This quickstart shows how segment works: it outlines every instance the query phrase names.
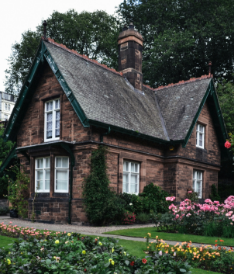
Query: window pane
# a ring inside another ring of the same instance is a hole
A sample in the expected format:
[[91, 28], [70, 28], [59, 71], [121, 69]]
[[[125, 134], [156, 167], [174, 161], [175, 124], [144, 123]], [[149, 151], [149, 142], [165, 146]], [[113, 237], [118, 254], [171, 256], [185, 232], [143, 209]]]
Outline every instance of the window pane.
[[128, 162], [124, 161], [123, 165], [123, 169], [124, 171], [128, 171]]
[[53, 109], [53, 101], [46, 103], [46, 110], [49, 111]]
[[56, 190], [67, 190], [67, 171], [64, 171], [56, 170]]
[[43, 180], [43, 171], [37, 171], [37, 180]]
[[56, 167], [62, 167], [62, 159], [60, 157], [56, 157]]
[[49, 168], [50, 166], [50, 158], [46, 158], [46, 168]]
[[46, 170], [45, 173], [45, 178], [46, 180], [50, 180], [50, 170]]
[[135, 164], [133, 163], [131, 163], [131, 172], [134, 172], [135, 170]]
[[55, 102], [55, 108], [58, 109], [60, 108], [60, 102], [61, 101], [57, 100]]
[[[47, 116], [47, 122], [51, 122], [52, 120], [52, 113], [48, 113]], [[51, 128], [52, 128], [52, 127], [51, 126]]]
[[37, 168], [43, 168], [43, 159], [37, 159]]
[[39, 191], [43, 190], [43, 182], [41, 181], [37, 181], [36, 184], [36, 191]]
[[49, 193], [50, 189], [50, 181], [49, 180], [45, 180], [45, 191], [46, 189]]
[[60, 111], [56, 111], [56, 120], [60, 120]]
[[62, 160], [62, 167], [64, 168], [68, 168], [68, 157], [63, 157]]
[[128, 175], [124, 174], [123, 177], [123, 192], [129, 192], [128, 187]]

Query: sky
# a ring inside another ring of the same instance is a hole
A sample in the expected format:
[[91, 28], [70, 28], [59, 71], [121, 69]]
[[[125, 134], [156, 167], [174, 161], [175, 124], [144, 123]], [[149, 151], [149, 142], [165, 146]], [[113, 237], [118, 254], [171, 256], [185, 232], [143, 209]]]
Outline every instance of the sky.
[[78, 12], [86, 11], [91, 12], [98, 10], [103, 10], [110, 14], [114, 14], [117, 6], [124, 1], [120, 0], [51, 0], [9, 0], [5, 1], [1, 0], [0, 5], [0, 30], [1, 34], [0, 45], [0, 91], [4, 91], [5, 71], [8, 67], [7, 59], [11, 54], [11, 46], [16, 42], [20, 42], [22, 33], [30, 29], [30, 30], [34, 31], [36, 30], [36, 26], [40, 24], [42, 20], [46, 19], [55, 11], [63, 13], [69, 10], [69, 9], [73, 9]]

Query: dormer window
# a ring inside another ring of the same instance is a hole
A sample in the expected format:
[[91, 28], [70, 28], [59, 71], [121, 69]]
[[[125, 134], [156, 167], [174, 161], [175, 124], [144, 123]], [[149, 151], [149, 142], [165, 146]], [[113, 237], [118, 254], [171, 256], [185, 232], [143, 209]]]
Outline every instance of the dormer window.
[[196, 147], [201, 148], [205, 149], [204, 148], [205, 134], [205, 126], [201, 124], [198, 123], [196, 129]]
[[44, 136], [44, 141], [49, 141], [58, 140], [60, 137], [60, 100], [58, 99], [54, 100], [52, 100], [45, 103], [45, 117]]

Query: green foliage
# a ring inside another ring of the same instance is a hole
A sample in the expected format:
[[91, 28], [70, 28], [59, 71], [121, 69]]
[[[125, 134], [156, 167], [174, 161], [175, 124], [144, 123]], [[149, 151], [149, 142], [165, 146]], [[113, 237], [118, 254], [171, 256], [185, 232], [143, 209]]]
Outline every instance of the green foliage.
[[114, 222], [120, 222], [121, 219], [124, 213], [124, 202], [110, 189], [109, 184], [110, 183], [108, 177], [106, 173], [106, 156], [107, 150], [104, 146], [100, 146], [96, 151], [92, 151], [91, 162], [91, 171], [89, 176], [84, 180], [83, 187], [83, 194], [85, 209], [89, 222], [93, 224], [98, 225], [108, 224]]
[[20, 216], [24, 218], [27, 217], [28, 207], [28, 203], [26, 199], [28, 198], [28, 186], [30, 182], [30, 179], [28, 175], [23, 171], [21, 171], [19, 166], [14, 166], [10, 168], [11, 172], [15, 173], [16, 176], [16, 180], [12, 180], [7, 174], [8, 182], [8, 199], [11, 204], [10, 208], [15, 209], [17, 209]]
[[209, 197], [212, 201], [217, 201], [221, 202], [221, 200], [220, 195], [219, 195], [216, 187], [215, 184], [212, 184], [211, 189], [211, 193]]
[[7, 215], [5, 214], [9, 213], [9, 208], [7, 207], [0, 207], [0, 216], [3, 215]]
[[234, 15], [232, 11], [234, 7], [234, 2], [229, 0], [206, 0], [202, 1], [188, 0], [173, 1], [169, 0], [124, 0], [119, 7], [118, 14], [122, 20], [122, 24], [133, 22], [137, 29], [144, 36], [143, 68], [144, 82], [149, 84], [155, 87], [188, 79], [192, 77], [199, 77], [208, 71], [207, 64], [210, 60], [213, 63], [212, 68], [215, 78], [224, 78], [229, 81], [233, 72], [232, 61], [234, 53], [234, 30], [233, 25], [234, 19]]
[[54, 237], [47, 237], [47, 240], [40, 240], [35, 237], [29, 237], [27, 241], [20, 239], [14, 242], [10, 250], [0, 249], [0, 271], [2, 274], [29, 273], [67, 273], [71, 274], [80, 273], [94, 273], [98, 274], [111, 273], [131, 274], [136, 273], [142, 274], [157, 273], [167, 274], [172, 273], [186, 273], [190, 274], [190, 266], [185, 262], [181, 261], [177, 262], [173, 256], [167, 256], [163, 258], [159, 256], [147, 257], [143, 259], [137, 258], [127, 253], [122, 246], [118, 245], [118, 240], [109, 238], [100, 239], [88, 237], [81, 237], [76, 233], [67, 234], [61, 233]]
[[124, 202], [125, 206], [125, 210], [127, 211], [136, 213], [137, 215], [142, 212], [143, 212], [143, 203], [142, 198], [137, 195], [134, 194], [122, 193], [120, 195], [119, 193], [120, 200], [121, 198]]
[[233, 80], [228, 82], [229, 81], [223, 80], [222, 82], [217, 85], [217, 93], [219, 97], [219, 101], [226, 127], [228, 132], [233, 132], [234, 134], [234, 107], [233, 109], [234, 101], [234, 87]]
[[[10, 141], [5, 142], [3, 138], [4, 128], [0, 128], [0, 165], [2, 164], [4, 160], [7, 156], [13, 147], [14, 145], [15, 144]], [[7, 194], [8, 179], [6, 176], [6, 171], [4, 175], [0, 177], [0, 198], [3, 198], [5, 194], [6, 196]]]
[[[117, 39], [119, 32], [118, 22], [114, 16], [108, 15], [105, 11], [85, 12], [78, 13], [74, 10], [70, 10], [65, 13], [61, 13], [54, 11], [47, 19], [47, 36], [53, 39], [57, 42], [66, 45], [68, 48], [76, 50], [80, 53], [97, 60], [102, 63], [114, 68], [117, 68]], [[22, 34], [21, 41], [16, 43], [12, 46], [12, 51], [11, 55], [8, 59], [9, 65], [9, 69], [5, 71], [6, 75], [5, 87], [7, 92], [12, 93], [18, 93], [31, 66], [35, 54], [39, 45], [40, 38], [43, 33], [43, 28], [42, 23], [38, 22], [39, 24], [35, 32], [29, 30]]]
[[143, 192], [138, 195], [143, 198], [143, 202], [142, 200], [143, 206], [143, 211], [147, 213], [153, 212], [164, 213], [168, 211], [168, 208], [169, 204], [166, 200], [166, 196], [167, 198], [169, 195], [166, 191], [162, 190], [161, 187], [158, 186], [153, 184], [153, 183], [148, 184], [150, 185], [145, 186]]
[[137, 215], [136, 218], [137, 221], [144, 224], [147, 223], [149, 223], [150, 217], [150, 215], [146, 213], [141, 213]]

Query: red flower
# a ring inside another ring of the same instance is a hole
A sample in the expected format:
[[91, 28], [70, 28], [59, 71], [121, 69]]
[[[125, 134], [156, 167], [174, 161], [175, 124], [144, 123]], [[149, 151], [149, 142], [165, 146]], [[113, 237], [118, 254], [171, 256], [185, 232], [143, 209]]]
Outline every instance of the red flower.
[[88, 269], [84, 269], [84, 272], [88, 271], [86, 270]]
[[133, 260], [130, 264], [130, 266], [134, 266], [134, 262]]
[[224, 145], [228, 150], [231, 146], [231, 143], [228, 141], [226, 141]]
[[147, 262], [147, 261], [144, 257], [142, 260], [143, 265], [144, 264], [148, 263]]

